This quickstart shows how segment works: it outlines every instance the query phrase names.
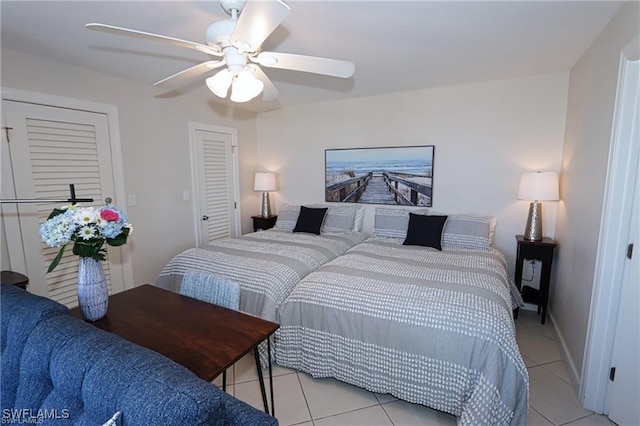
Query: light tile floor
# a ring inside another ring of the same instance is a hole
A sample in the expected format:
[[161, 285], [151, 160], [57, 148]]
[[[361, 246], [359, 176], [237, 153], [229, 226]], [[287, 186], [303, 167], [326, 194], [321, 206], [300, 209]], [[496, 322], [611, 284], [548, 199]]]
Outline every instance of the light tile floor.
[[[377, 394], [331, 379], [315, 379], [307, 374], [280, 367], [274, 364], [273, 368], [276, 415], [281, 425], [321, 426], [328, 425], [412, 425], [456, 425], [456, 417], [423, 406], [405, 402], [388, 395]], [[580, 407], [563, 362], [553, 327], [548, 320], [546, 325], [541, 325], [535, 312], [521, 310], [516, 322], [518, 343], [529, 372], [530, 386], [528, 426], [566, 425], [577, 426], [609, 426], [613, 424], [606, 417], [595, 414]], [[254, 358], [251, 353], [227, 371], [227, 392], [259, 409], [263, 409]], [[213, 382], [221, 386], [221, 377]], [[265, 370], [266, 378], [269, 370]]]

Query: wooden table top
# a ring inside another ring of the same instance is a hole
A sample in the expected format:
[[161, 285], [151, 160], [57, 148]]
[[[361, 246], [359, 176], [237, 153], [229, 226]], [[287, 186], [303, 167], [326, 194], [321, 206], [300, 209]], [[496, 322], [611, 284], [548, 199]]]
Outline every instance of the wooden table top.
[[[104, 318], [90, 323], [97, 327], [120, 336], [130, 341], [158, 352], [189, 369], [199, 377], [208, 381], [212, 380], [276, 331], [279, 325], [250, 315], [194, 299], [154, 286], [147, 284], [110, 296], [107, 314]], [[79, 308], [74, 308], [71, 313], [79, 318], [83, 318]]]

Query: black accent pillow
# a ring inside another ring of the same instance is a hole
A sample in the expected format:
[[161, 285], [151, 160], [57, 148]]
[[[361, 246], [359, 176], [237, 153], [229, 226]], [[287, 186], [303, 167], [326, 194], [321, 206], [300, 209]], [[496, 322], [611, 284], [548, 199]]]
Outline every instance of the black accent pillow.
[[314, 233], [312, 234], [320, 235], [320, 230], [323, 224], [328, 208], [312, 208], [301, 206], [299, 215], [295, 226], [292, 232]]
[[402, 245], [415, 245], [431, 247], [441, 251], [442, 232], [448, 216], [425, 215], [409, 213], [409, 223], [406, 238]]

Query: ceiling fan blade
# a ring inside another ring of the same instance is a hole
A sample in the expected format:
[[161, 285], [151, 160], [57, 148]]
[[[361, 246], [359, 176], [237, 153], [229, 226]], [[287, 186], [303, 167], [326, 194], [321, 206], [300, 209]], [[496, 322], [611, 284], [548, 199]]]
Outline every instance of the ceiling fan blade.
[[265, 101], [270, 101], [276, 99], [280, 94], [279, 90], [276, 87], [260, 67], [253, 65], [248, 65], [253, 69], [255, 77], [262, 81], [264, 84], [262, 99]]
[[332, 59], [293, 54], [274, 52], [262, 52], [255, 57], [250, 57], [251, 60], [267, 67], [300, 71], [326, 75], [343, 78], [348, 78], [352, 76], [355, 70], [355, 66], [353, 62]]
[[291, 9], [287, 5], [280, 0], [253, 1], [249, 0], [241, 12], [234, 30], [230, 38], [231, 43], [241, 52], [253, 52], [257, 51], [266, 39], [283, 21]]
[[195, 78], [197, 76], [224, 65], [226, 61], [222, 60], [220, 61], [209, 61], [202, 63], [181, 71], [163, 79], [153, 84], [155, 86], [160, 86], [164, 85], [169, 81], [174, 85], [179, 83], [185, 81]]
[[157, 41], [197, 50], [203, 53], [215, 56], [223, 56], [222, 51], [216, 46], [210, 46], [199, 43], [161, 35], [130, 29], [105, 24], [95, 23], [90, 23], [85, 26], [87, 29], [109, 33], [130, 36], [155, 41]]

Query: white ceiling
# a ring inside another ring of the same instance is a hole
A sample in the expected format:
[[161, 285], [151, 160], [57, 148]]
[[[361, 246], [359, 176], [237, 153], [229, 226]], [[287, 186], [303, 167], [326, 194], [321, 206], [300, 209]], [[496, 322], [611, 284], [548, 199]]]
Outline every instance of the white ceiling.
[[[263, 49], [354, 61], [357, 70], [351, 79], [342, 79], [285, 70], [264, 69], [282, 94], [276, 101], [267, 102], [257, 99], [241, 106], [257, 112], [286, 106], [425, 88], [511, 78], [569, 70], [623, 4], [612, 1], [468, 1], [286, 1], [292, 9], [283, 23], [264, 43]], [[14, 1], [0, 0], [2, 49], [9, 49], [95, 70], [151, 85], [158, 80], [208, 59], [206, 55], [196, 51], [150, 41], [91, 31], [84, 28], [85, 23], [100, 22], [205, 43], [205, 30], [211, 22], [228, 18], [216, 0], [208, 2], [166, 1]], [[225, 103], [206, 89], [203, 76], [172, 90], [156, 88], [156, 97], [195, 95]]]

